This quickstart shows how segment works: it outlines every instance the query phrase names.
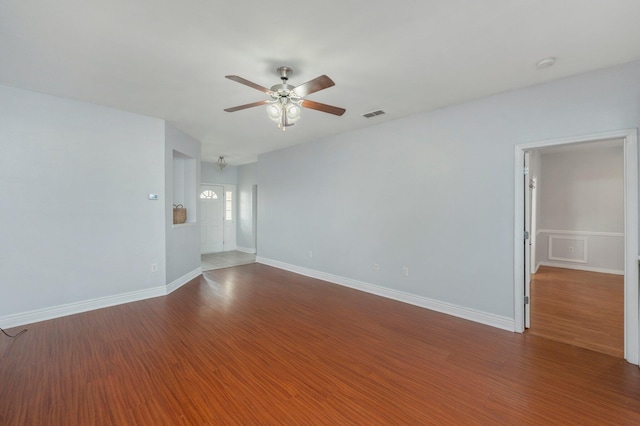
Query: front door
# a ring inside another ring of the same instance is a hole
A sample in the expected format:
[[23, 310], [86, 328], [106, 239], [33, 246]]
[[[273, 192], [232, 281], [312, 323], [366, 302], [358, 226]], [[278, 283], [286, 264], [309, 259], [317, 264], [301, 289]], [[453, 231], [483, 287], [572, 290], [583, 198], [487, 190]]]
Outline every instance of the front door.
[[216, 185], [201, 185], [200, 199], [199, 197], [201, 212], [201, 253], [203, 254], [219, 252], [223, 251], [223, 246], [224, 228], [223, 224], [224, 216], [224, 187]]

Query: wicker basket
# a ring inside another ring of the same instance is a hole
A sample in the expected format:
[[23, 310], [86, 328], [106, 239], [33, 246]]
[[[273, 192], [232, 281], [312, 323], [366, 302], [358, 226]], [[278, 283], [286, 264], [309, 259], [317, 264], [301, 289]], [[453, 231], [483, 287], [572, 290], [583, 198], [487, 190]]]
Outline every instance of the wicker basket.
[[173, 224], [182, 224], [186, 222], [187, 214], [187, 209], [182, 206], [184, 205], [179, 204], [173, 206]]

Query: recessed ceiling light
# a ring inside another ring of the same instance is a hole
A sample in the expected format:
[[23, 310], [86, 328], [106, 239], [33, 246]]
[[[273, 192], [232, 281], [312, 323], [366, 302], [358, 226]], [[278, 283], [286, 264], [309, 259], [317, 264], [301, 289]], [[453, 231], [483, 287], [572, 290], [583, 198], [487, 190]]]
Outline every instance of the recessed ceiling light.
[[553, 66], [556, 60], [554, 57], [549, 57], [541, 60], [536, 64], [536, 68], [540, 70], [541, 69], [549, 68], [549, 67]]

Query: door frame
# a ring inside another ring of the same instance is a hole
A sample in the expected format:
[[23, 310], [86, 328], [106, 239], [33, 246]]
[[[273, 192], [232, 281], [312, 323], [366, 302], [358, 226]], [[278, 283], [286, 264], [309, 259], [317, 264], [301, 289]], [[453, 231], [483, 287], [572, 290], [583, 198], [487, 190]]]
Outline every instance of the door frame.
[[530, 290], [530, 286], [532, 271], [531, 253], [532, 249], [531, 243], [533, 238], [532, 225], [532, 193], [530, 185], [531, 179], [531, 173], [530, 158], [533, 151], [524, 151], [524, 156], [523, 167], [527, 171], [523, 173], [523, 187], [525, 192], [524, 199], [524, 231], [528, 233], [523, 239], [524, 243], [525, 272], [524, 293], [525, 297], [529, 297], [529, 303], [524, 302], [524, 328], [530, 328], [530, 309], [531, 305]]
[[624, 264], [624, 358], [630, 363], [639, 365], [640, 341], [638, 273], [638, 137], [636, 128], [635, 128], [564, 138], [538, 141], [515, 145], [515, 175], [514, 266], [514, 332], [524, 333], [525, 327], [524, 287], [525, 275], [523, 234], [524, 228], [524, 200], [525, 196], [523, 174], [524, 152], [532, 149], [586, 142], [593, 142], [610, 139], [623, 139], [624, 155], [624, 233], [625, 237]]

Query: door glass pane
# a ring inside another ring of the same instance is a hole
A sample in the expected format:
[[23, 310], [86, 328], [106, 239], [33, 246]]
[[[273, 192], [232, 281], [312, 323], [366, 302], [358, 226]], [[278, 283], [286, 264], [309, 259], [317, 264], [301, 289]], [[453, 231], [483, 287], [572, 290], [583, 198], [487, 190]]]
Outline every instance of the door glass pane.
[[209, 190], [206, 190], [201, 192], [200, 197], [202, 199], [218, 199], [218, 195], [213, 191]]
[[233, 220], [233, 195], [232, 191], [226, 191], [225, 194], [225, 221], [229, 221]]

